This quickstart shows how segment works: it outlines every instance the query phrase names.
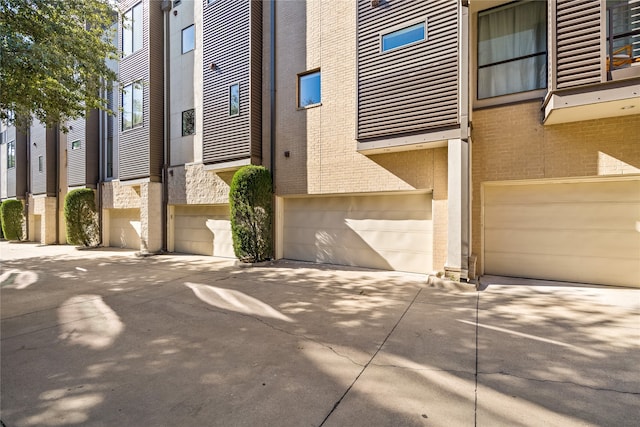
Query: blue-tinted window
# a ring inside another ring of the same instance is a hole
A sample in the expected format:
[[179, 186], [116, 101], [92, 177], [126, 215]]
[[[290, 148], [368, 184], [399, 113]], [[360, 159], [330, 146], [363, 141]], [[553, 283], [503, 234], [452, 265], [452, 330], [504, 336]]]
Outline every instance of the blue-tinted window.
[[405, 28], [382, 35], [382, 50], [383, 52], [421, 41], [426, 40], [426, 22], [421, 22], [414, 25], [409, 26]]
[[239, 101], [239, 84], [234, 84], [229, 87], [229, 116], [235, 116], [239, 115], [240, 102]]
[[320, 71], [315, 71], [307, 74], [299, 75], [298, 88], [298, 107], [302, 108], [318, 104], [321, 102], [321, 75]]
[[79, 140], [75, 140], [77, 141], [72, 141], [71, 145], [71, 149], [74, 150], [80, 149], [81, 147], [81, 141]]
[[9, 141], [7, 145], [7, 168], [14, 168], [16, 164], [16, 150], [15, 141]]
[[195, 45], [195, 29], [194, 25], [192, 25], [182, 30], [182, 54], [186, 53], [194, 49]]

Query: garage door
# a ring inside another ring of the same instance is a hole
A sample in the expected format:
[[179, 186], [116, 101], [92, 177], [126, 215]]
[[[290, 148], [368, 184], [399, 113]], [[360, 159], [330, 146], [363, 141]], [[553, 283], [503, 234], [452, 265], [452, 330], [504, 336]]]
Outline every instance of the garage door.
[[559, 183], [544, 182], [521, 185], [485, 185], [483, 198], [484, 212], [484, 250], [485, 274], [490, 274], [600, 284], [640, 287], [640, 178], [631, 180]]
[[140, 235], [141, 231], [140, 216], [140, 209], [109, 209], [109, 245], [112, 247], [139, 249], [141, 244]]
[[289, 259], [423, 273], [432, 272], [432, 198], [430, 194], [415, 194], [417, 195], [371, 196], [351, 196], [284, 199], [284, 257]]
[[174, 215], [174, 251], [184, 253], [235, 258], [233, 247], [229, 217], [229, 208], [227, 204], [222, 206], [175, 206]]

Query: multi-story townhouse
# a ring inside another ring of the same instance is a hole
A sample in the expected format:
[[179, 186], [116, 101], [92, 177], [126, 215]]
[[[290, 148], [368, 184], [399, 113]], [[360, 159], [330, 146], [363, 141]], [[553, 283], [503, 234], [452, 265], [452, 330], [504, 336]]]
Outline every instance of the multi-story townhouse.
[[117, 42], [123, 54], [118, 66], [118, 74], [123, 90], [108, 91], [114, 105], [118, 110], [117, 116], [104, 118], [105, 128], [102, 162], [104, 180], [100, 189], [100, 201], [102, 221], [102, 241], [105, 246], [125, 247], [154, 252], [162, 250], [164, 241], [163, 211], [164, 117], [164, 15], [165, 3], [146, 0], [123, 0], [118, 3], [125, 19], [118, 26]]
[[478, 271], [491, 274], [615, 285], [640, 286], [640, 23], [640, 2], [636, 0], [614, 1], [588, 1], [556, 0], [547, 2], [531, 1], [470, 1], [472, 101], [473, 252], [478, 255]]
[[270, 51], [265, 57], [275, 58], [264, 79], [274, 85], [268, 89], [274, 105], [262, 125], [271, 129], [263, 134], [273, 151], [267, 162], [275, 172], [277, 257], [423, 273], [445, 269], [454, 277], [467, 276], [469, 255], [469, 187], [468, 166], [469, 146], [466, 57], [467, 16], [465, 7], [457, 0], [420, 2], [360, 0], [356, 3], [319, 1], [270, 3], [271, 10], [266, 14], [265, 49]]

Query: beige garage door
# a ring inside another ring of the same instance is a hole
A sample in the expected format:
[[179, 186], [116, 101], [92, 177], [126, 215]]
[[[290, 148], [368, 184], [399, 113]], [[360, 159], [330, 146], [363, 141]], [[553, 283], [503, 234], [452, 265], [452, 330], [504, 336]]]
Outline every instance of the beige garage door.
[[284, 199], [284, 257], [289, 259], [423, 273], [432, 272], [432, 198], [430, 194], [416, 194], [418, 195], [370, 196], [351, 196]]
[[174, 212], [174, 248], [176, 252], [235, 258], [233, 247], [229, 217], [229, 208], [227, 204], [223, 206], [176, 206]]
[[140, 209], [109, 209], [109, 245], [112, 247], [140, 249], [140, 234], [141, 230], [140, 225]]
[[490, 274], [589, 283], [640, 287], [640, 178], [631, 180], [559, 183], [535, 183], [523, 185], [485, 185], [483, 198], [484, 214], [484, 248], [485, 274]]

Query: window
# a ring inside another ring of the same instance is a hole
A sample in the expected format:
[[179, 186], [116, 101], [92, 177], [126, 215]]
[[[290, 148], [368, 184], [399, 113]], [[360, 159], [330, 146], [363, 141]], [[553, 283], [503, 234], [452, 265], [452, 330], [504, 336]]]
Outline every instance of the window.
[[478, 13], [478, 62], [477, 93], [478, 99], [483, 99], [503, 95], [545, 88], [547, 79], [546, 2], [528, 1], [515, 3]]
[[425, 19], [424, 21], [420, 22], [414, 24], [385, 34], [381, 34], [381, 51], [384, 52], [409, 45], [426, 40], [426, 29], [427, 23]]
[[173, 7], [175, 7], [181, 4], [181, 0], [174, 0], [173, 3]]
[[143, 44], [143, 16], [142, 1], [124, 13], [122, 39], [122, 51], [125, 57], [126, 56], [141, 49]]
[[182, 30], [182, 52], [183, 54], [193, 50], [195, 46], [195, 27], [196, 26], [192, 25]]
[[44, 170], [44, 158], [41, 154], [38, 158], [38, 172], [42, 173]]
[[143, 118], [143, 88], [141, 82], [135, 82], [124, 87], [122, 95], [122, 131], [127, 130], [142, 124]]
[[240, 111], [239, 88], [239, 84], [234, 84], [229, 87], [229, 116], [238, 116]]
[[195, 109], [191, 109], [182, 112], [182, 136], [186, 136], [190, 135], [195, 134]]
[[298, 75], [298, 108], [304, 108], [321, 104], [321, 74], [319, 70], [318, 71], [314, 71], [304, 74]]
[[77, 141], [72, 141], [71, 145], [71, 149], [74, 150], [80, 149], [81, 147], [81, 141], [79, 140], [75, 140]]
[[15, 141], [9, 141], [7, 144], [7, 168], [14, 168], [16, 164], [16, 150]]
[[114, 151], [113, 140], [112, 136], [107, 138], [106, 157], [106, 178], [113, 178], [114, 174], [113, 171]]

